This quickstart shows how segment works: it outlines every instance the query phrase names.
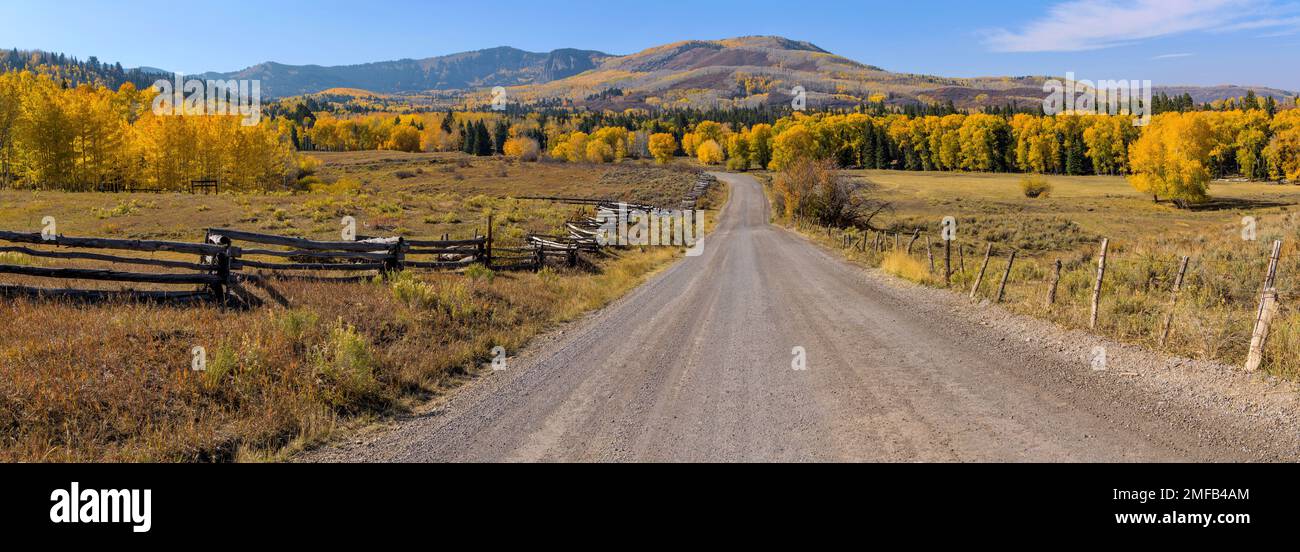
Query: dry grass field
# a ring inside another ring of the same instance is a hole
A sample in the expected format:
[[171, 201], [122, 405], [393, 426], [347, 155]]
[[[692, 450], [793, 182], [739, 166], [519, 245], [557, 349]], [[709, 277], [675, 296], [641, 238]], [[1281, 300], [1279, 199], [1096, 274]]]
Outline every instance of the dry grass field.
[[[585, 267], [526, 273], [408, 273], [367, 283], [271, 282], [286, 303], [245, 310], [118, 301], [100, 305], [0, 297], [0, 461], [217, 461], [277, 459], [351, 428], [412, 409], [479, 371], [497, 345], [513, 352], [538, 332], [610, 302], [681, 253], [673, 248], [612, 251]], [[528, 163], [454, 155], [374, 152], [321, 155], [318, 192], [276, 195], [100, 194], [0, 190], [0, 229], [37, 233], [45, 216], [55, 216], [64, 235], [201, 241], [208, 226], [338, 240], [341, 216], [356, 216], [360, 235], [465, 238], [483, 232], [487, 214], [494, 214], [498, 244], [521, 240], [529, 232], [557, 232], [574, 207], [508, 198], [523, 195], [565, 195], [663, 202], [679, 200], [695, 180], [694, 172], [627, 163], [605, 166]], [[55, 265], [55, 261], [5, 253], [4, 264]], [[207, 371], [190, 370], [195, 346], [206, 349]], [[36, 284], [5, 275], [5, 283]]]
[[[1003, 305], [1012, 310], [1043, 317], [1070, 328], [1088, 328], [1099, 241], [1108, 237], [1110, 245], [1097, 331], [1106, 335], [1184, 355], [1241, 365], [1245, 359], [1273, 240], [1284, 240], [1277, 282], [1283, 303], [1281, 316], [1269, 338], [1265, 367], [1273, 375], [1300, 379], [1300, 220], [1300, 186], [1216, 181], [1211, 187], [1212, 203], [1186, 211], [1135, 192], [1122, 177], [1045, 177], [1052, 189], [1043, 197], [1027, 198], [1021, 190], [1022, 175], [848, 170], [846, 174], [876, 183], [878, 196], [893, 203], [894, 210], [876, 221], [902, 233], [903, 247], [916, 227], [931, 239], [936, 269], [931, 274], [924, 237], [915, 245], [910, 262], [895, 255], [847, 250], [846, 254], [865, 264], [881, 266], [907, 279], [941, 287], [944, 251], [939, 236], [943, 217], [952, 216], [958, 220], [957, 240], [953, 248], [953, 287], [967, 294], [973, 285], [987, 243], [996, 247], [978, 296], [993, 301], [1011, 250], [1017, 251]], [[1180, 258], [1190, 256], [1185, 282], [1176, 307], [1168, 342], [1162, 347], [1158, 337], [1169, 307]], [[1059, 258], [1063, 266], [1056, 304], [1048, 307], [1046, 298], [1054, 264]], [[1243, 240], [1243, 217], [1256, 218], [1256, 239]], [[840, 237], [827, 238], [824, 230], [809, 229], [808, 234], [827, 244], [841, 249]]]

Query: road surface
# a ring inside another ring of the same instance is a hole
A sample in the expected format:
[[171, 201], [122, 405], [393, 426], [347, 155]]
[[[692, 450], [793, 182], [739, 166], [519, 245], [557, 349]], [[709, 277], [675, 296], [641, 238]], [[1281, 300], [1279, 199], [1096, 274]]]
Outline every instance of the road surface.
[[[1294, 458], [1286, 441], [1253, 435], [1242, 417], [1174, 397], [1157, 397], [1114, 373], [1094, 374], [1085, 361], [1058, 353], [1060, 348], [977, 322], [933, 296], [947, 292], [917, 289], [847, 263], [790, 232], [768, 224], [768, 205], [759, 183], [746, 175], [719, 175], [733, 190], [716, 231], [705, 240], [704, 255], [681, 260], [620, 301], [511, 358], [506, 369], [476, 380], [434, 412], [406, 420], [369, 440], [307, 454], [311, 461], [1187, 461]], [[806, 370], [793, 369], [794, 348], [806, 351]]]

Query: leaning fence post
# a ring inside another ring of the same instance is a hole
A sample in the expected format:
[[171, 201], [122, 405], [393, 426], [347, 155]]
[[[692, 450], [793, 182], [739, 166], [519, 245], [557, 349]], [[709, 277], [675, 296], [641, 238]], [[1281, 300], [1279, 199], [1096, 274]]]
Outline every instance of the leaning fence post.
[[1282, 240], [1274, 240], [1271, 251], [1263, 285], [1261, 288], [1261, 301], [1260, 308], [1257, 312], [1257, 317], [1262, 313], [1263, 305], [1262, 301], [1264, 292], [1269, 289], [1275, 287], [1275, 282], [1282, 244]]
[[[916, 228], [907, 246], [907, 254], [910, 256], [912, 253], [914, 245], [918, 240], [920, 238], [921, 230], [918, 228]], [[928, 241], [928, 235], [927, 238]]]
[[1257, 319], [1253, 332], [1245, 368], [1249, 372], [1254, 372], [1262, 365], [1265, 347], [1271, 323], [1278, 310], [1279, 304], [1278, 291], [1273, 288], [1268, 288], [1263, 294]]
[[977, 297], [977, 293], [989, 263], [993, 246], [990, 242], [987, 246], [983, 262], [970, 292], [970, 298], [973, 299]]
[[1045, 307], [1050, 308], [1056, 302], [1057, 291], [1060, 279], [1062, 267], [1062, 262], [1060, 259], [1056, 259], [1054, 265], [1054, 270], [1052, 278], [1049, 285], [1047, 296], [1045, 302]]
[[998, 293], [997, 292], [996, 303], [1001, 303], [1004, 297], [1006, 288], [1013, 265], [1017, 255], [1017, 250], [1012, 249], [1008, 261], [1006, 269], [1002, 278]]
[[1181, 260], [1178, 272], [1171, 293], [1169, 308], [1162, 325], [1159, 342], [1161, 346], [1165, 346], [1170, 331], [1176, 308], [1180, 292], [1183, 285], [1186, 271], [1188, 266], [1189, 260], [1189, 256], [1183, 256]]
[[1108, 248], [1108, 238], [1103, 238], [1101, 243], [1100, 254], [1098, 261], [1098, 268], [1092, 296], [1090, 320], [1090, 329], [1095, 329], [1099, 318], [1099, 305], [1105, 273]]

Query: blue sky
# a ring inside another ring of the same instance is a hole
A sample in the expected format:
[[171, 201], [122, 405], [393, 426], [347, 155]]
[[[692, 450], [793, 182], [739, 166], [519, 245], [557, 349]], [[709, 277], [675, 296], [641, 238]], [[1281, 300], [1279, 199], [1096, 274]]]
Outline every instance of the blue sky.
[[332, 65], [431, 56], [504, 45], [536, 51], [573, 47], [625, 54], [671, 41], [769, 34], [810, 41], [831, 52], [894, 71], [957, 76], [1065, 74], [1068, 70], [1088, 79], [1151, 79], [1157, 84], [1248, 84], [1300, 90], [1300, 1], [1256, 0], [1131, 0], [1127, 2], [1067, 0], [977, 2], [916, 0], [879, 2], [820, 1], [638, 0], [574, 1], [463, 0], [456, 2], [321, 0], [310, 2], [228, 0], [221, 2], [164, 1], [6, 0], [0, 7], [0, 47], [39, 48], [136, 66], [145, 65], [187, 72], [236, 70], [263, 61]]

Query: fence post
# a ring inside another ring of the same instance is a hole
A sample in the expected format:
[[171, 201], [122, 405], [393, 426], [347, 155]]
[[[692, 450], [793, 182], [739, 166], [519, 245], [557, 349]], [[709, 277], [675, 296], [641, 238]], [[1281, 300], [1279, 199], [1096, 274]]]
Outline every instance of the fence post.
[[977, 293], [989, 263], [993, 246], [990, 242], [987, 246], [983, 262], [970, 292], [970, 298], [973, 299], [977, 297]]
[[219, 282], [211, 285], [210, 289], [214, 299], [222, 306], [226, 305], [228, 301], [228, 296], [227, 292], [231, 277], [231, 260], [230, 251], [231, 243], [229, 239], [223, 236], [213, 235], [209, 229], [206, 233], [205, 241], [212, 244], [222, 246], [222, 251], [210, 259], [214, 266], [214, 272], [219, 278]]
[[932, 247], [931, 246], [931, 242], [928, 235], [925, 237], [927, 252], [927, 256], [929, 263], [929, 268], [932, 275], [935, 271], [935, 265]]
[[960, 272], [964, 275], [966, 272], [964, 261], [964, 244], [959, 244], [958, 250], [959, 256], [959, 260]]
[[492, 265], [493, 229], [493, 215], [489, 213], [487, 221], [487, 229], [485, 259], [484, 264], [486, 268], [491, 269]]
[[900, 247], [900, 233], [898, 232], [894, 232], [894, 251], [898, 251]]
[[1108, 238], [1103, 238], [1100, 250], [1100, 255], [1098, 259], [1098, 266], [1097, 275], [1094, 286], [1091, 305], [1090, 322], [1090, 329], [1095, 329], [1099, 318], [1099, 306], [1106, 266], [1106, 262], [1108, 250]]
[[545, 258], [545, 244], [539, 242], [537, 246], [535, 264], [535, 271], [539, 271], [544, 268]]
[[1258, 370], [1263, 360], [1265, 345], [1271, 323], [1278, 310], [1279, 304], [1278, 291], [1273, 288], [1268, 288], [1263, 294], [1260, 306], [1260, 311], [1253, 331], [1247, 359], [1245, 367], [1246, 371], [1251, 372]]
[[1049, 285], [1047, 296], [1045, 302], [1045, 307], [1050, 309], [1055, 302], [1062, 269], [1062, 262], [1060, 259], [1056, 259], [1054, 265], [1054, 270], [1052, 278]]
[[945, 259], [944, 263], [945, 271], [945, 287], [951, 286], [952, 268], [952, 264], [951, 262], [952, 258], [951, 251], [952, 238], [950, 235], [949, 239], [945, 239]]
[[1279, 239], [1274, 241], [1271, 251], [1263, 285], [1261, 289], [1261, 303], [1260, 308], [1257, 312], [1257, 317], [1262, 314], [1263, 308], [1263, 293], [1269, 289], [1275, 287], [1276, 274], [1279, 261], [1282, 244], [1282, 240]]
[[383, 278], [388, 278], [393, 274], [401, 271], [404, 267], [404, 258], [406, 246], [404, 238], [398, 237], [397, 242], [390, 247], [388, 258], [385, 261], [385, 266], [383, 272]]
[[[916, 228], [907, 246], [907, 254], [910, 256], [912, 253], [914, 245], [918, 240], [920, 238], [921, 230], [918, 228]], [[928, 235], [927, 238], [928, 241]]]
[[1001, 303], [1004, 297], [1006, 288], [1012, 269], [1012, 267], [1017, 255], [1017, 250], [1012, 249], [1005, 272], [1004, 272], [996, 299], [995, 303]]
[[1183, 256], [1181, 260], [1180, 265], [1171, 294], [1171, 297], [1168, 311], [1162, 325], [1159, 342], [1161, 346], [1165, 346], [1170, 331], [1176, 308], [1180, 292], [1183, 285], [1186, 271], [1188, 266], [1189, 260], [1189, 256]]

